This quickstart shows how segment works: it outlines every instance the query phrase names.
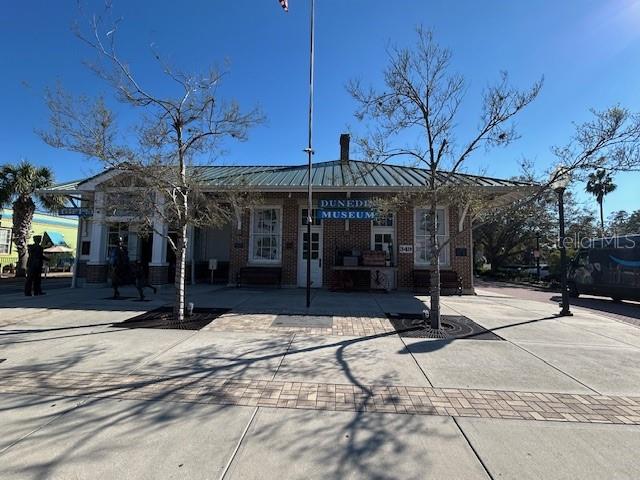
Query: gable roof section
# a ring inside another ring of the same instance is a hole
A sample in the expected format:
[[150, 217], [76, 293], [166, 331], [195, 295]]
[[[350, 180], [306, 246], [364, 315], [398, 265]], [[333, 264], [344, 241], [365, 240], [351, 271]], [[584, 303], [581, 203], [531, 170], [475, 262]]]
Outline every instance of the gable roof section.
[[[339, 160], [315, 163], [312, 167], [312, 187], [328, 190], [353, 189], [374, 190], [417, 188], [424, 186], [429, 178], [429, 171], [419, 168], [352, 160], [344, 163]], [[295, 166], [193, 166], [193, 173], [204, 182], [214, 187], [233, 187], [242, 186], [259, 190], [296, 190], [305, 189], [307, 185], [307, 165], [297, 165]], [[460, 173], [451, 174], [451, 182], [461, 185], [472, 187], [502, 187], [512, 188], [533, 186], [529, 183]], [[108, 170], [100, 174], [81, 181], [69, 182], [47, 189], [51, 193], [74, 190], [92, 189], [87, 187], [101, 183], [103, 175], [107, 179], [113, 175], [114, 170]], [[446, 172], [438, 172], [438, 182], [445, 182], [450, 174]]]

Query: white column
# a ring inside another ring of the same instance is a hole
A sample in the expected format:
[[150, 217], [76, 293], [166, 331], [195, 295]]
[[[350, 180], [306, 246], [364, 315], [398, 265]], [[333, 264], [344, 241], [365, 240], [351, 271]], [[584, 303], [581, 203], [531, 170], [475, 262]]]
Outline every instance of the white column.
[[91, 235], [90, 253], [88, 265], [103, 265], [107, 263], [106, 253], [107, 228], [105, 220], [104, 201], [104, 192], [95, 192], [94, 203], [94, 215], [92, 220]]
[[87, 220], [83, 220], [83, 216], [79, 216], [78, 219], [76, 239], [76, 247], [75, 256], [72, 275], [71, 288], [77, 288], [77, 275], [81, 253], [82, 237], [82, 233], [83, 223]]

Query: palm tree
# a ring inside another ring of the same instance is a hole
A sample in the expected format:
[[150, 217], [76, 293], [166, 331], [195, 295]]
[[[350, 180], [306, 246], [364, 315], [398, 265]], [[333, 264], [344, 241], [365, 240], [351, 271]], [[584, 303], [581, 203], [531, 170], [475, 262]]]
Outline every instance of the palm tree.
[[39, 190], [51, 187], [54, 183], [53, 172], [48, 168], [35, 166], [25, 160], [16, 165], [6, 164], [0, 167], [0, 208], [11, 204], [13, 211], [13, 238], [18, 254], [18, 264], [16, 270], [16, 277], [25, 276], [27, 261], [27, 244], [30, 238], [32, 221], [37, 202], [46, 210], [54, 211], [64, 205], [64, 198], [57, 196], [46, 196], [38, 194]]
[[603, 169], [599, 169], [595, 172], [590, 174], [589, 175], [585, 191], [596, 197], [596, 199], [599, 205], [601, 225], [601, 235], [604, 236], [604, 227], [603, 204], [604, 197], [615, 190], [617, 186], [613, 181], [609, 173]]

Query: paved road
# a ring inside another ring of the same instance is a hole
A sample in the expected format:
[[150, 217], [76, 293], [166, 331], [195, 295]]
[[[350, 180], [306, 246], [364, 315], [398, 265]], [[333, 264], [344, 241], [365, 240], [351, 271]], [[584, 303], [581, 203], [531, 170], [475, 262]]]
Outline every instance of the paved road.
[[[640, 302], [623, 301], [617, 303], [607, 297], [601, 297], [582, 295], [578, 298], [570, 298], [570, 302], [573, 307], [584, 308], [596, 312], [613, 319], [640, 326]], [[489, 282], [476, 279], [475, 284], [478, 289], [485, 292], [508, 296], [520, 299], [559, 304], [561, 300], [560, 292], [555, 292], [527, 286], [522, 286], [515, 284], [499, 282]]]

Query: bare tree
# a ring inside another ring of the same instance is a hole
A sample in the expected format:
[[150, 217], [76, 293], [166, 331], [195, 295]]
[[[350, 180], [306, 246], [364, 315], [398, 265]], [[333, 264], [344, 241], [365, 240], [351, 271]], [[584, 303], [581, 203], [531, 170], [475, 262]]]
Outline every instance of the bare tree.
[[[510, 86], [507, 73], [502, 73], [497, 83], [485, 89], [481, 114], [476, 132], [467, 141], [458, 141], [457, 134], [460, 108], [466, 92], [464, 77], [451, 72], [451, 52], [437, 43], [432, 32], [419, 27], [417, 31], [418, 41], [413, 49], [393, 47], [388, 52], [388, 65], [384, 71], [384, 89], [363, 88], [359, 81], [351, 81], [346, 87], [358, 104], [356, 116], [359, 120], [369, 120], [372, 124], [369, 134], [358, 141], [366, 157], [378, 163], [396, 158], [407, 159], [427, 170], [428, 178], [421, 195], [430, 209], [425, 218], [428, 224], [430, 257], [432, 269], [430, 319], [432, 329], [440, 329], [440, 275], [439, 254], [448, 243], [438, 242], [437, 207], [441, 201], [450, 202], [459, 197], [460, 191], [455, 188], [456, 174], [462, 170], [467, 160], [479, 149], [508, 145], [517, 137], [512, 119], [536, 98], [542, 86], [542, 81], [535, 82], [529, 89], [521, 91]], [[398, 146], [407, 137], [413, 137], [413, 143]]]
[[[175, 297], [174, 313], [177, 323], [184, 320], [186, 256], [189, 226], [216, 224], [229, 218], [247, 200], [239, 182], [235, 190], [221, 188], [216, 194], [209, 193], [204, 170], [193, 163], [220, 151], [224, 139], [246, 140], [249, 129], [263, 121], [263, 114], [256, 108], [244, 112], [235, 101], [226, 101], [218, 94], [218, 88], [227, 71], [212, 68], [201, 74], [188, 74], [172, 68], [154, 52], [164, 75], [177, 87], [174, 96], [160, 96], [147, 89], [138, 79], [129, 65], [122, 60], [116, 50], [116, 38], [121, 21], [105, 24], [104, 17], [92, 16], [88, 35], [76, 28], [76, 35], [98, 53], [98, 61], [88, 66], [112, 88], [118, 101], [137, 112], [139, 121], [133, 132], [133, 139], [124, 140], [117, 129], [115, 116], [102, 98], [92, 101], [81, 97], [75, 98], [60, 88], [49, 90], [46, 99], [50, 114], [50, 129], [40, 135], [49, 145], [81, 153], [90, 158], [99, 159], [104, 165], [117, 171], [121, 180], [112, 186], [121, 193], [115, 204], [126, 204], [126, 208], [149, 228], [164, 236], [176, 254]], [[156, 228], [158, 218], [171, 227], [172, 237], [166, 230], [160, 231]]]
[[640, 171], [640, 113], [633, 113], [619, 105], [602, 110], [591, 109], [592, 119], [575, 125], [575, 132], [566, 145], [553, 147], [552, 151], [556, 157], [558, 162], [567, 171], [581, 179], [596, 169], [603, 169], [610, 173], [636, 171]]

